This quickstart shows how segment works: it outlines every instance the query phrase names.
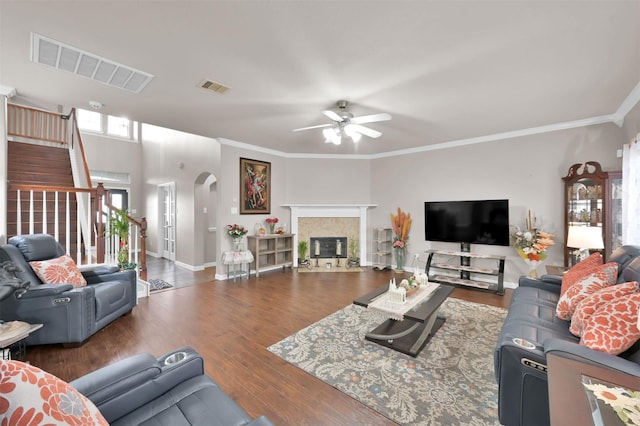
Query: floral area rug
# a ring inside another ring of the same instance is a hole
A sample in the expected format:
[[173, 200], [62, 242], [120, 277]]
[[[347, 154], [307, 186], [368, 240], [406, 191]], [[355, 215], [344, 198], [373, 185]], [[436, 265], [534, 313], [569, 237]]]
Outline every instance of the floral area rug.
[[269, 347], [269, 351], [345, 393], [399, 424], [408, 425], [499, 425], [497, 411], [498, 388], [494, 377], [493, 352], [498, 335], [506, 314], [504, 309], [448, 298], [442, 306], [439, 314], [447, 318], [446, 322], [416, 358], [412, 357], [365, 340], [364, 335], [386, 319], [383, 315], [355, 305], [348, 306]]

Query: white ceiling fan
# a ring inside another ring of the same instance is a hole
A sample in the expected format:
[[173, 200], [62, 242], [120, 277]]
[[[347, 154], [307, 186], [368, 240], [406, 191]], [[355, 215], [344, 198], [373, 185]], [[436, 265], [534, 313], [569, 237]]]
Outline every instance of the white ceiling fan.
[[348, 101], [340, 99], [337, 103], [337, 109], [322, 111], [326, 116], [333, 121], [332, 123], [295, 129], [294, 132], [318, 128], [324, 128], [323, 133], [325, 139], [325, 143], [332, 143], [340, 146], [343, 136], [349, 136], [355, 142], [360, 141], [362, 134], [372, 138], [376, 138], [380, 137], [382, 133], [364, 126], [361, 124], [391, 120], [391, 115], [387, 113], [381, 113], [355, 117], [347, 109], [348, 105]]

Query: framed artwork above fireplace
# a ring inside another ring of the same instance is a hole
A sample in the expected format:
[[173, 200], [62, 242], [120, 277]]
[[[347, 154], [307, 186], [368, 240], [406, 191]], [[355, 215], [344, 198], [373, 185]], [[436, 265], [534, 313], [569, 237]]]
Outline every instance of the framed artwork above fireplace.
[[240, 214], [270, 214], [271, 193], [271, 163], [244, 158], [240, 158]]

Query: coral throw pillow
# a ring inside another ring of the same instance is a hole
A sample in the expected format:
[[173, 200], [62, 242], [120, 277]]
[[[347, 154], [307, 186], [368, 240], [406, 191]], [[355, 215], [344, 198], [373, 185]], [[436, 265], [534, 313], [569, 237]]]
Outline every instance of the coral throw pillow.
[[52, 375], [38, 368], [22, 362], [1, 360], [0, 365], [0, 418], [2, 424], [17, 425], [50, 425], [54, 424], [75, 425], [109, 425], [93, 403], [67, 383]]
[[604, 263], [601, 253], [595, 252], [586, 259], [571, 267], [562, 277], [561, 292], [561, 296], [573, 285], [579, 280], [585, 276], [588, 275]]
[[570, 332], [579, 337], [581, 336], [584, 323], [598, 308], [611, 301], [620, 297], [638, 292], [639, 287], [638, 282], [627, 282], [629, 283], [618, 284], [599, 290], [583, 299], [576, 308], [571, 318]]
[[66, 254], [57, 258], [43, 261], [33, 261], [29, 262], [33, 270], [43, 283], [48, 284], [72, 284], [76, 287], [86, 286], [87, 282], [71, 257]]
[[614, 355], [618, 355], [631, 347], [640, 337], [640, 332], [637, 327], [638, 313], [640, 306], [640, 292], [615, 299], [598, 308], [584, 323], [580, 344], [599, 351]]
[[591, 273], [579, 280], [566, 291], [560, 298], [556, 307], [556, 316], [561, 319], [566, 320], [570, 320], [577, 306], [583, 299], [601, 289], [615, 284], [617, 280], [617, 273], [618, 265], [615, 261], [601, 266]]

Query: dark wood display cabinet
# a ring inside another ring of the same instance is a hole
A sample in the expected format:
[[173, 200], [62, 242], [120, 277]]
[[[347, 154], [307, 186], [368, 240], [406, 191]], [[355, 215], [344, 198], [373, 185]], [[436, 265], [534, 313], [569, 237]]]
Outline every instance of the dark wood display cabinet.
[[579, 163], [572, 165], [569, 169], [567, 176], [563, 177], [565, 198], [564, 209], [564, 262], [565, 268], [572, 265], [572, 252], [576, 249], [567, 247], [567, 239], [570, 226], [588, 226], [601, 228], [604, 244], [604, 254], [605, 261], [614, 249], [620, 246], [622, 230], [621, 223], [621, 172], [604, 172], [598, 162], [588, 161], [583, 164]]

